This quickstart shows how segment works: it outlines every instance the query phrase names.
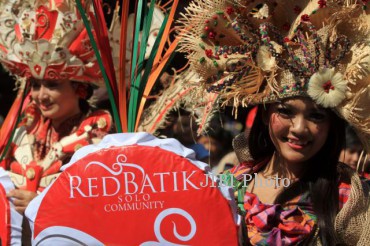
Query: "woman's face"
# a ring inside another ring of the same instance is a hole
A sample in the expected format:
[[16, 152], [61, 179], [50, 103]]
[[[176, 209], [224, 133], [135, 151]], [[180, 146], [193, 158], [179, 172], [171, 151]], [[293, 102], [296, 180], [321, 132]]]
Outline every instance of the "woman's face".
[[211, 156], [219, 156], [219, 155], [222, 151], [222, 147], [220, 142], [214, 138], [213, 137], [201, 136], [198, 140], [197, 142], [201, 144], [210, 152]]
[[43, 116], [52, 119], [53, 123], [60, 123], [72, 116], [80, 112], [79, 105], [79, 96], [77, 95], [75, 87], [73, 87], [71, 82], [67, 80], [50, 80], [45, 81], [37, 80], [33, 80], [31, 83], [31, 96], [32, 98], [40, 109]]
[[324, 109], [319, 107], [311, 100], [307, 98], [295, 98], [286, 100], [281, 103], [276, 103], [269, 108], [268, 113], [269, 126], [271, 139], [280, 155], [288, 164], [301, 163], [310, 159], [322, 148], [327, 139], [330, 124], [329, 113]]
[[340, 154], [339, 160], [344, 163], [351, 167], [352, 169], [356, 170], [357, 168], [357, 163], [359, 160], [362, 150], [362, 146], [360, 145], [354, 145], [352, 146], [347, 147], [349, 148], [342, 149], [341, 153]]

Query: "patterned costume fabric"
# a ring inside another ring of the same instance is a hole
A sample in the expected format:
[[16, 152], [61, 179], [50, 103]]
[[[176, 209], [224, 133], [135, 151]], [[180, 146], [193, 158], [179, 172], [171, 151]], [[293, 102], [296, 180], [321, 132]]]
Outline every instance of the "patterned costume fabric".
[[7, 158], [2, 161], [1, 166], [7, 170], [10, 170], [10, 175], [14, 184], [19, 188], [34, 191], [41, 191], [55, 179], [59, 174], [59, 170], [62, 165], [68, 162], [73, 153], [79, 148], [98, 141], [111, 131], [112, 125], [112, 120], [109, 112], [101, 110], [93, 111], [95, 112], [80, 113], [64, 121], [59, 128], [55, 130], [51, 124], [51, 120], [42, 116], [41, 112], [33, 102], [25, 110], [23, 119], [19, 125], [12, 143], [12, 147]]
[[[255, 194], [246, 191], [248, 185], [244, 185], [243, 177], [248, 174], [252, 174], [262, 169], [269, 160], [268, 158], [256, 165], [243, 163], [225, 172], [224, 175], [228, 175], [228, 184], [233, 185], [237, 193], [236, 197], [239, 207], [240, 213], [244, 216], [244, 220], [246, 227], [248, 239], [248, 244], [257, 245], [296, 245], [306, 240], [310, 240], [315, 234], [317, 226], [317, 218], [314, 213], [308, 192], [303, 193], [284, 204], [265, 204], [261, 202]], [[339, 182], [338, 186], [339, 190], [339, 206], [340, 210], [348, 200], [350, 193], [350, 184], [343, 182]], [[239, 198], [242, 198], [241, 202]]]
[[282, 245], [295, 245], [310, 236], [314, 231], [317, 220], [315, 215], [307, 193], [301, 195], [292, 200], [286, 205], [283, 206], [278, 204], [264, 204], [260, 202], [256, 195], [248, 192], [244, 196], [245, 202], [244, 206], [247, 212], [245, 217], [250, 243], [254, 245], [269, 245], [273, 244]]

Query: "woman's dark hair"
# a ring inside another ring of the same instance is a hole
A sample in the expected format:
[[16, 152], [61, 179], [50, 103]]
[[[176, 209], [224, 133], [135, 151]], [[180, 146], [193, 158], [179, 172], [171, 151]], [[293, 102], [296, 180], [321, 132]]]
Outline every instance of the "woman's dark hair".
[[346, 125], [345, 130], [345, 141], [343, 145], [343, 149], [348, 148], [355, 146], [362, 146], [362, 144], [354, 129], [354, 128], [349, 125]]
[[91, 109], [91, 108], [88, 102], [87, 101], [87, 100], [80, 98], [79, 101], [79, 106], [81, 111], [85, 114]]
[[[339, 156], [343, 145], [345, 133], [345, 121], [341, 119], [332, 111], [328, 110], [329, 117], [331, 125], [335, 122], [335, 127], [330, 127], [327, 139], [324, 145], [318, 153], [308, 161], [307, 169], [300, 181], [293, 184], [279, 194], [274, 203], [283, 204], [308, 190], [311, 199], [314, 211], [318, 219], [319, 234], [322, 245], [331, 245], [336, 243], [337, 239], [334, 227], [335, 218], [339, 210], [338, 172], [337, 169]], [[263, 123], [263, 111], [267, 111], [268, 105], [260, 105], [248, 140], [252, 157], [257, 160], [273, 155], [275, 148], [269, 135], [268, 126]]]
[[72, 85], [77, 86], [75, 87], [82, 86], [86, 91], [86, 96], [83, 98], [79, 98], [79, 106], [81, 111], [85, 114], [92, 108], [88, 102], [88, 98], [89, 100], [93, 94], [94, 88], [91, 84], [87, 83], [84, 83], [75, 81], [71, 81]]
[[251, 156], [255, 161], [260, 160], [268, 156], [272, 156], [275, 150], [275, 147], [270, 137], [269, 133], [268, 126], [264, 124], [263, 120], [263, 111], [266, 110], [266, 105], [259, 105], [255, 118], [254, 122], [250, 131], [248, 138], [248, 144]]

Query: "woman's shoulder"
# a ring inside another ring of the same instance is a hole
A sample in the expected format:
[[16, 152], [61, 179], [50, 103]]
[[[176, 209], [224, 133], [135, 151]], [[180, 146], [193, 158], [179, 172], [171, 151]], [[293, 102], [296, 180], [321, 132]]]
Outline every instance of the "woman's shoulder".
[[112, 119], [110, 112], [108, 110], [100, 109], [93, 109], [89, 111], [86, 116], [87, 118], [90, 117], [110, 117], [108, 118]]
[[339, 189], [340, 197], [346, 201], [340, 210], [335, 220], [335, 226], [339, 237], [342, 241], [352, 245], [357, 244], [357, 242], [367, 242], [362, 245], [368, 245], [369, 241], [368, 237], [369, 233], [370, 220], [368, 218], [370, 214], [370, 209], [369, 205], [370, 203], [369, 190], [370, 192], [369, 184], [363, 180], [361, 178], [355, 171], [346, 169], [345, 172], [340, 172], [342, 180], [339, 184]]
[[339, 164], [338, 167], [339, 180], [338, 184], [339, 198], [339, 202], [340, 208], [344, 207], [347, 202], [351, 199], [351, 203], [356, 202], [356, 199], [361, 199], [368, 198], [370, 189], [368, 182], [360, 177], [358, 173], [343, 164]]
[[108, 110], [104, 110], [99, 109], [97, 110], [90, 111], [82, 121], [79, 128], [82, 129], [86, 127], [90, 126], [93, 128], [95, 128], [105, 132], [107, 132], [111, 131], [113, 122], [112, 117]]

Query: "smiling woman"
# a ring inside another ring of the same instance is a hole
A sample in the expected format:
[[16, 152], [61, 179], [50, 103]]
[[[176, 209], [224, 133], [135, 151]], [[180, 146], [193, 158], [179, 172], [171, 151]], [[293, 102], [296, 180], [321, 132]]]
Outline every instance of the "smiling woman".
[[67, 163], [74, 152], [79, 148], [87, 144], [96, 143], [105, 135], [111, 131], [112, 121], [110, 114], [106, 111], [96, 110], [89, 106], [87, 100], [92, 94], [92, 87], [86, 83], [74, 82], [67, 80], [42, 80], [30, 79], [31, 85], [31, 102], [24, 111], [24, 116], [17, 129], [14, 137], [12, 147], [7, 156], [2, 162], [2, 166], [9, 170], [14, 184], [18, 189], [10, 192], [8, 195], [14, 198], [14, 203], [18, 211], [23, 213], [31, 198], [50, 184], [59, 174], [59, 169], [63, 164]]
[[[342, 166], [338, 166], [338, 158], [343, 141], [345, 122], [330, 110], [322, 108], [309, 98], [305, 97], [291, 97], [279, 102], [259, 107], [257, 114], [248, 139], [248, 150], [253, 161], [249, 161], [230, 171], [233, 175], [238, 175], [238, 169], [248, 172], [248, 166], [258, 163], [257, 167], [252, 170], [263, 178], [278, 176], [287, 178], [291, 181], [289, 187], [281, 188], [256, 186], [254, 181], [250, 182], [248, 186], [237, 192], [245, 192], [244, 200], [242, 207], [253, 232], [248, 232], [248, 236], [257, 235], [254, 239], [256, 244], [261, 240], [268, 242], [273, 242], [281, 240], [289, 240], [293, 244], [300, 242], [309, 242], [317, 240], [333, 242], [339, 238], [333, 230], [334, 222], [337, 214], [348, 200], [350, 179], [354, 173]], [[261, 215], [269, 210], [269, 216], [283, 216], [284, 212], [292, 211], [299, 208], [303, 213], [293, 213], [294, 217], [286, 217], [287, 221], [277, 219], [276, 224], [272, 223], [268, 224], [273, 227], [281, 224], [287, 226], [280, 238], [265, 231], [265, 237], [261, 235], [264, 224], [255, 224], [252, 219]], [[245, 201], [250, 199], [259, 204], [282, 204], [284, 209], [270, 210], [269, 206], [252, 215], [247, 211], [246, 207], [252, 209], [251, 205], [245, 205]], [[303, 225], [301, 234], [297, 235], [293, 234], [291, 230], [298, 225], [300, 220], [307, 220]], [[319, 226], [322, 239], [316, 238], [315, 231]]]
[[[52, 119], [52, 123], [54, 127], [58, 127], [61, 123], [70, 117], [76, 115], [80, 113], [79, 100], [79, 95], [77, 94], [77, 90], [78, 86], [82, 87], [82, 85], [74, 84], [74, 87], [71, 81], [57, 81], [50, 80], [48, 81], [32, 80], [31, 91], [31, 96], [35, 103], [39, 108], [43, 116]], [[68, 100], [64, 99], [68, 98]]]
[[[190, 4], [182, 21], [184, 33], [180, 50], [187, 53], [193, 71], [199, 74], [200, 80], [198, 88], [205, 91], [195, 93], [199, 98], [199, 93], [214, 93], [222, 103], [216, 105], [250, 106], [259, 105], [255, 119], [248, 136], [243, 134], [235, 139], [233, 145], [240, 162], [238, 166], [226, 172], [229, 178], [229, 184], [234, 186], [240, 214], [244, 217], [243, 244], [248, 245], [365, 245], [369, 244], [370, 209], [369, 186], [361, 181], [356, 173], [337, 161], [344, 141], [345, 120], [356, 129], [366, 149], [370, 151], [370, 110], [369, 106], [370, 98], [370, 48], [369, 44], [370, 30], [368, 1], [336, 1], [285, 0], [279, 1], [195, 0]], [[291, 180], [288, 188], [279, 183], [274, 186], [260, 186], [274, 177]], [[254, 178], [245, 182], [245, 176]]]

